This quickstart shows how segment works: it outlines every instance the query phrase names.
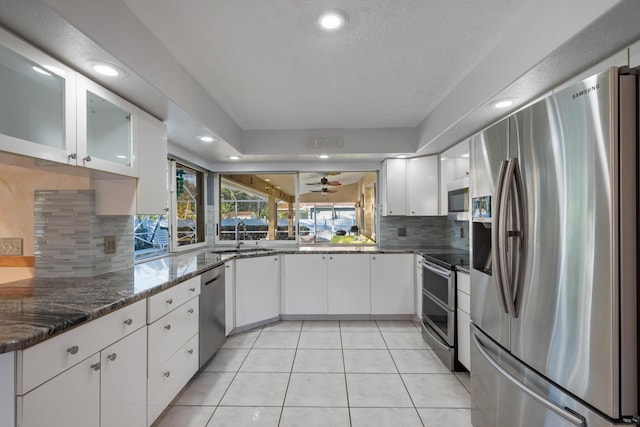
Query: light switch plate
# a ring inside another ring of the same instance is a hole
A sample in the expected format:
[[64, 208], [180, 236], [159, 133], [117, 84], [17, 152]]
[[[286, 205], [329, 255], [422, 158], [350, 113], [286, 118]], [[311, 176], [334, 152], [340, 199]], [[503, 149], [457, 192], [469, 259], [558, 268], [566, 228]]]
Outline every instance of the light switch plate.
[[22, 242], [22, 238], [0, 238], [0, 256], [23, 256]]

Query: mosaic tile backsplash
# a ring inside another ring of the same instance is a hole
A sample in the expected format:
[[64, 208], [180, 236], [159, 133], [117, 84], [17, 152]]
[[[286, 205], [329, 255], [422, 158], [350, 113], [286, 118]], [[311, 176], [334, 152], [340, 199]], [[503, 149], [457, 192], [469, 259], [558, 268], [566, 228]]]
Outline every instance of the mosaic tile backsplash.
[[[380, 216], [380, 231], [378, 235], [378, 244], [385, 247], [433, 247], [448, 246], [469, 251], [469, 223], [465, 221], [456, 221], [450, 220], [445, 216]], [[406, 230], [406, 236], [398, 236], [398, 229], [404, 227]]]
[[[63, 191], [35, 191], [35, 263], [36, 277], [90, 277], [109, 272], [118, 271], [133, 267], [133, 216], [95, 216], [95, 198], [93, 190], [65, 190]], [[104, 254], [104, 236], [116, 236], [116, 252], [112, 254]]]

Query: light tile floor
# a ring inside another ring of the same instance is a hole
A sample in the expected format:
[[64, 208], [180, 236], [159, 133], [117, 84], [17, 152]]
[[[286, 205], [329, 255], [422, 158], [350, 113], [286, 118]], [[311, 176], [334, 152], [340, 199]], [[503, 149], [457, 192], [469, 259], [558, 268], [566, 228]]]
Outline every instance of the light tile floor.
[[283, 321], [228, 337], [223, 346], [208, 365], [190, 382], [152, 427], [173, 427], [262, 426], [279, 427], [352, 426], [383, 427], [387, 426], [470, 427], [469, 374], [449, 372], [423, 341], [418, 325], [407, 321]]

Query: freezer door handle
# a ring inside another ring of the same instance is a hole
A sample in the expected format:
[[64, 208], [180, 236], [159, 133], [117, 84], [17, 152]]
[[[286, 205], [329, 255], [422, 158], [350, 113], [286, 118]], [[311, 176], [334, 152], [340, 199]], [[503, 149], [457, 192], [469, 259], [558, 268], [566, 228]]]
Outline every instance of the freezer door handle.
[[529, 388], [513, 376], [495, 361], [484, 348], [483, 344], [475, 333], [472, 333], [472, 340], [475, 347], [485, 360], [507, 380], [523, 392], [540, 404], [575, 426], [580, 426], [585, 427], [586, 424], [584, 419], [575, 415], [538, 394]]
[[496, 201], [497, 205], [493, 219], [492, 234], [492, 243], [493, 275], [495, 282], [500, 305], [504, 313], [509, 313], [505, 297], [502, 271], [503, 267], [501, 255], [501, 249], [503, 245], [500, 239], [499, 232], [502, 226], [501, 223], [504, 218], [502, 215], [502, 205], [508, 161], [501, 161], [500, 170], [496, 190]]

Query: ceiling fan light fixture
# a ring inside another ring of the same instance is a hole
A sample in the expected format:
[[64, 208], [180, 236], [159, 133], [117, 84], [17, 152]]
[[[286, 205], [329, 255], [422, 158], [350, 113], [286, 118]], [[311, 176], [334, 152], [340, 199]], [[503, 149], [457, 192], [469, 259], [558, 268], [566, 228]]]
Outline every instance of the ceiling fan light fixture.
[[322, 30], [328, 32], [336, 32], [343, 28], [347, 22], [347, 15], [343, 12], [336, 9], [332, 9], [324, 12], [319, 16], [316, 22], [317, 26]]

